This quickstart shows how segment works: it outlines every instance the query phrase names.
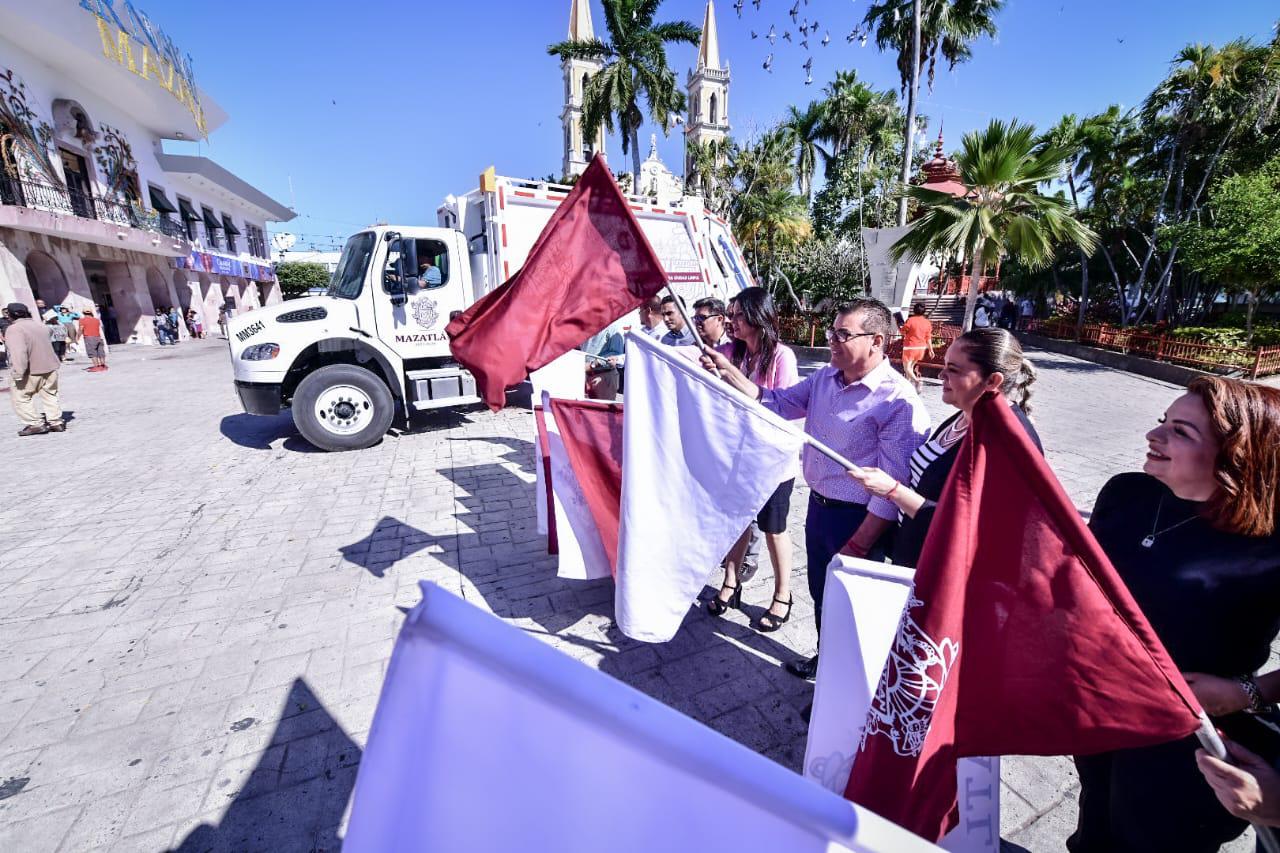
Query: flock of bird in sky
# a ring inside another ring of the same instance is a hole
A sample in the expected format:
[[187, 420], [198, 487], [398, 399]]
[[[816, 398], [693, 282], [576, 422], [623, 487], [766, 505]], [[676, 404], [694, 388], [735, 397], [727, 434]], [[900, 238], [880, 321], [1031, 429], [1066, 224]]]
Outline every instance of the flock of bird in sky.
[[[808, 6], [809, 0], [796, 0], [789, 11], [790, 18], [798, 33], [800, 47], [809, 52], [802, 66], [806, 73], [805, 85], [812, 85], [814, 81], [811, 70], [813, 62], [810, 40], [814, 38], [821, 28], [818, 20], [801, 19], [801, 5]], [[857, 26], [845, 37], [848, 43], [858, 42], [865, 47], [869, 35], [868, 31]], [[771, 46], [776, 44], [779, 37], [776, 25], [771, 24], [768, 32], [762, 36], [754, 30], [749, 31], [753, 40], [763, 38], [768, 40]], [[772, 74], [774, 58], [774, 53], [770, 51], [763, 63], [763, 69]], [[735, 0], [733, 5], [738, 17], [742, 18], [746, 0]], [[829, 30], [824, 30], [822, 38], [817, 42], [825, 48], [832, 40]], [[795, 44], [791, 30], [784, 28], [780, 37], [791, 44]], [[756, 11], [760, 11], [763, 0], [750, 0]], [[895, 17], [899, 14], [895, 8]]]

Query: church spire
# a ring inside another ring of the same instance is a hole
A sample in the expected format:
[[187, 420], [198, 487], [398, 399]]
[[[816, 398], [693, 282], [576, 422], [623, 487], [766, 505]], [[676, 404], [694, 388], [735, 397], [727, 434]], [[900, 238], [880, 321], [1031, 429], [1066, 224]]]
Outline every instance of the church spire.
[[713, 0], [708, 0], [705, 11], [698, 57], [698, 67], [720, 70], [720, 62], [718, 40]]
[[594, 39], [589, 0], [571, 0], [571, 6], [568, 36], [570, 40], [584, 41]]

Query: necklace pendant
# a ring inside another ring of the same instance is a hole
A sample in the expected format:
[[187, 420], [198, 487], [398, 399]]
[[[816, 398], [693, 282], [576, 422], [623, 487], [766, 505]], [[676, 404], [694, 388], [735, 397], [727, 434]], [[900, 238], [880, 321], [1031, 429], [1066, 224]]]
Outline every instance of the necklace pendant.
[[1141, 546], [1145, 548], [1149, 548], [1153, 547], [1155, 540], [1155, 535], [1148, 535], [1141, 540]]

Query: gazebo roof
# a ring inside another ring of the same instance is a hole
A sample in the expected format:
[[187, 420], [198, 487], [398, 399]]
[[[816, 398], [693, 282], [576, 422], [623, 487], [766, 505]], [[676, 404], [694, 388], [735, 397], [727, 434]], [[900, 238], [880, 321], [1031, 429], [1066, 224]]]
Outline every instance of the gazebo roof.
[[962, 181], [956, 162], [945, 156], [943, 137], [940, 130], [934, 157], [922, 166], [922, 175], [917, 178], [916, 183], [927, 189], [952, 195], [958, 197], [963, 197], [969, 194], [970, 190]]

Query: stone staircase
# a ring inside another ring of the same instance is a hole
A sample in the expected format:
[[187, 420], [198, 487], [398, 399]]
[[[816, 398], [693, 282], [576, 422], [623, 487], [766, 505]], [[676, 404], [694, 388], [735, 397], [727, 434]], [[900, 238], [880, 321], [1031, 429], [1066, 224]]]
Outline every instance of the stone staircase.
[[926, 315], [935, 325], [946, 324], [958, 326], [962, 325], [965, 306], [965, 297], [961, 295], [944, 295], [940, 297], [936, 294], [918, 294], [911, 302], [923, 302], [926, 307]]

